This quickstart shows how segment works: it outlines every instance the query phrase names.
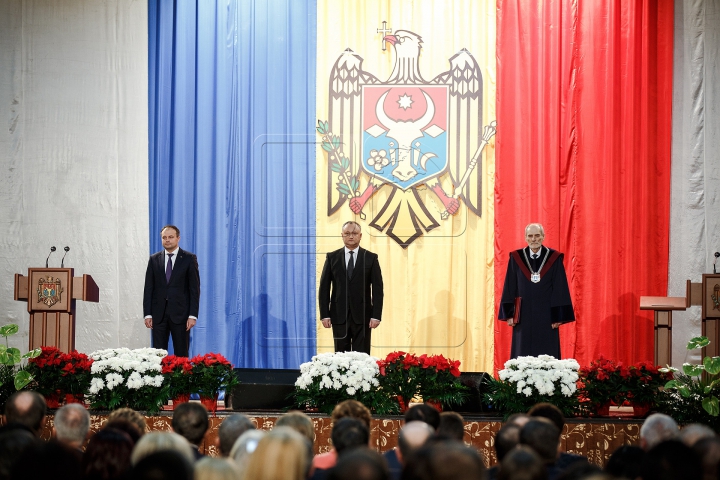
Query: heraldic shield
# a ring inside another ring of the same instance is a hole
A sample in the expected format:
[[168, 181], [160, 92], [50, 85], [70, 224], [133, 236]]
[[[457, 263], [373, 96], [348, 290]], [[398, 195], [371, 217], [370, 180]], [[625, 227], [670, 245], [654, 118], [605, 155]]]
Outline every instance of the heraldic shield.
[[60, 278], [55, 278], [49, 275], [48, 277], [40, 279], [38, 283], [37, 294], [38, 301], [48, 306], [52, 306], [61, 301], [61, 294], [64, 290], [62, 287]]
[[362, 168], [367, 174], [404, 190], [426, 182], [430, 179], [440, 175], [446, 170], [448, 162], [448, 134], [447, 129], [448, 85], [395, 85], [365, 85], [362, 89]]

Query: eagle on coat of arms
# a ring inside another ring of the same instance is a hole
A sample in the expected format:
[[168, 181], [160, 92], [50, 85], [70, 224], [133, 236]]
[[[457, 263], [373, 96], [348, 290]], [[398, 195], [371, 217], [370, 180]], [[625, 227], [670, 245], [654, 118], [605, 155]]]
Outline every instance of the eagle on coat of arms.
[[[362, 68], [363, 58], [347, 48], [335, 63], [330, 74], [328, 122], [318, 121], [317, 131], [322, 138], [322, 147], [328, 154], [328, 217], [348, 202], [351, 211], [366, 220], [365, 208], [372, 196], [381, 188], [390, 188], [383, 205], [374, 205], [370, 226], [385, 233], [405, 249], [423, 234], [440, 226], [439, 220], [445, 220], [459, 212], [462, 203], [475, 215], [480, 216], [482, 203], [481, 153], [495, 133], [495, 121], [482, 128], [483, 98], [482, 72], [474, 58], [465, 48], [449, 59], [450, 69], [427, 82], [422, 76], [419, 67], [419, 58], [423, 42], [418, 34], [404, 30], [397, 30], [382, 39], [393, 46], [395, 61], [392, 73], [384, 82]], [[429, 189], [435, 209], [429, 208], [420, 192], [423, 187]], [[452, 191], [446, 191], [442, 181], [448, 174]], [[369, 179], [363, 188], [360, 182], [361, 174]]]

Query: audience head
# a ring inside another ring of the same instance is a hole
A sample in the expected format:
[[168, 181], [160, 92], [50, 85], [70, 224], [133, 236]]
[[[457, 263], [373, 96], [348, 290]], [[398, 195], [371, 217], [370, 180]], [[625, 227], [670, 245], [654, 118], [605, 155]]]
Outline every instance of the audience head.
[[195, 475], [194, 480], [238, 480], [240, 476], [240, 471], [235, 463], [225, 458], [204, 457], [196, 463], [194, 469]]
[[420, 421], [409, 421], [400, 429], [398, 437], [398, 458], [403, 465], [410, 456], [412, 452], [421, 448], [431, 436], [435, 433], [433, 428], [427, 423]]
[[266, 432], [262, 430], [248, 430], [237, 439], [230, 452], [229, 457], [236, 463], [241, 475], [242, 475], [247, 467], [251, 454], [255, 451], [261, 439], [265, 436]]
[[144, 435], [137, 443], [132, 453], [131, 460], [133, 465], [137, 465], [140, 460], [149, 455], [156, 452], [170, 450], [175, 451], [182, 455], [192, 464], [195, 460], [192, 448], [189, 443], [185, 438], [174, 432], [151, 432]]
[[312, 448], [306, 438], [291, 428], [279, 426], [273, 429], [260, 440], [255, 451], [250, 457], [242, 479], [253, 480], [304, 480], [308, 474], [312, 452]]
[[523, 413], [514, 413], [509, 416], [505, 422], [505, 424], [512, 424], [516, 425], [521, 428], [530, 420], [530, 415]]
[[414, 405], [407, 409], [404, 418], [405, 423], [416, 421], [421, 421], [426, 423], [432, 427], [434, 431], [439, 427], [440, 421], [440, 413], [433, 407], [423, 403], [423, 404]]
[[209, 419], [207, 410], [202, 404], [194, 402], [180, 403], [173, 411], [172, 424], [173, 431], [185, 438], [193, 445], [198, 446], [200, 445], [209, 427]]
[[[192, 459], [188, 459], [186, 455], [174, 450], [161, 450], [149, 454], [140, 459], [134, 466], [129, 477], [135, 480], [194, 480], [194, 475]], [[190, 448], [188, 443], [187, 447]]]
[[558, 454], [560, 438], [560, 432], [556, 426], [549, 420], [540, 417], [529, 420], [520, 431], [520, 444], [526, 445], [534, 450], [546, 464], [553, 463], [556, 459]]
[[446, 441], [426, 445], [412, 452], [406, 460], [402, 474], [402, 480], [485, 480], [485, 467], [482, 457], [478, 451], [473, 448], [467, 447], [463, 443], [454, 441]]
[[120, 419], [109, 421], [103, 425], [103, 429], [111, 428], [117, 430], [121, 431], [127, 434], [130, 438], [134, 446], [138, 442], [142, 435], [136, 424], [129, 421]]
[[83, 479], [88, 480], [105, 480], [116, 479], [126, 476], [131, 466], [130, 460], [133, 448], [133, 442], [127, 433], [110, 428], [104, 428], [96, 433], [91, 437], [82, 459]]
[[247, 431], [255, 429], [255, 426], [249, 418], [245, 415], [236, 413], [226, 418], [221, 424], [218, 430], [218, 444], [220, 455], [224, 457], [228, 457], [235, 443], [240, 436]]
[[615, 480], [609, 475], [603, 472], [601, 468], [596, 465], [589, 463], [586, 459], [582, 459], [571, 464], [566, 468], [557, 476], [557, 480]]
[[41, 442], [34, 434], [25, 429], [10, 429], [0, 432], [0, 480], [7, 480], [11, 478], [10, 475], [14, 465], [23, 454], [25, 450], [30, 448]]
[[671, 480], [675, 479], [692, 480], [702, 480], [703, 474], [700, 459], [698, 455], [689, 447], [678, 440], [666, 440], [657, 444], [647, 451], [641, 464], [640, 471], [640, 477], [644, 480]]
[[54, 419], [54, 427], [58, 441], [74, 448], [80, 448], [83, 444], [88, 434], [90, 426], [90, 416], [86, 408], [80, 404], [72, 403], [64, 406], [57, 410]]
[[498, 431], [495, 436], [494, 446], [498, 462], [501, 462], [508, 453], [520, 443], [520, 433], [521, 429], [518, 425], [506, 423]]
[[369, 430], [363, 421], [359, 419], [351, 417], [344, 417], [334, 423], [331, 434], [331, 438], [334, 448], [340, 457], [344, 452], [357, 447], [368, 446], [369, 442]]
[[45, 423], [47, 408], [45, 400], [40, 394], [34, 391], [19, 391], [10, 396], [5, 405], [5, 420], [6, 424], [17, 423], [28, 427], [38, 438], [42, 432], [43, 427]]
[[645, 453], [643, 449], [638, 446], [630, 445], [624, 445], [615, 450], [611, 455], [605, 467], [606, 472], [618, 478], [634, 480], [640, 476], [640, 466]]
[[647, 417], [643, 423], [640, 430], [640, 445], [646, 452], [663, 441], [678, 438], [678, 424], [669, 416], [658, 412]]
[[313, 444], [315, 440], [315, 434], [313, 421], [309, 416], [302, 412], [298, 411], [291, 411], [282, 416], [276, 421], [275, 426], [286, 426], [291, 428], [306, 437], [311, 444]]
[[531, 408], [528, 412], [529, 418], [538, 417], [546, 418], [551, 421], [558, 429], [562, 433], [565, 423], [565, 418], [561, 410], [555, 405], [548, 403], [538, 403]]
[[720, 438], [714, 436], [700, 439], [690, 448], [700, 457], [705, 479], [718, 479], [720, 475], [719, 463], [720, 459]]
[[440, 413], [440, 421], [439, 426], [436, 432], [437, 436], [459, 441], [463, 441], [465, 431], [464, 430], [464, 418], [458, 413], [449, 411]]
[[360, 402], [350, 399], [337, 404], [333, 410], [331, 415], [333, 423], [344, 417], [350, 417], [359, 419], [363, 421], [368, 429], [369, 430], [371, 426], [371, 420], [372, 418], [370, 410]]
[[140, 432], [141, 436], [146, 433], [147, 427], [145, 419], [143, 415], [136, 411], [126, 407], [113, 410], [108, 417], [108, 422], [112, 422], [116, 420], [125, 420], [135, 425]]
[[328, 480], [390, 480], [390, 475], [386, 461], [380, 453], [365, 446], [354, 449], [339, 457], [336, 465], [329, 471]]
[[696, 423], [694, 424], [690, 424], [682, 428], [679, 433], [679, 439], [688, 446], [691, 447], [698, 441], [705, 438], [715, 438], [716, 435], [713, 429], [705, 425]]
[[548, 476], [545, 464], [538, 454], [532, 449], [528, 447], [520, 445], [507, 454], [500, 464], [498, 475], [498, 480], [547, 480]]

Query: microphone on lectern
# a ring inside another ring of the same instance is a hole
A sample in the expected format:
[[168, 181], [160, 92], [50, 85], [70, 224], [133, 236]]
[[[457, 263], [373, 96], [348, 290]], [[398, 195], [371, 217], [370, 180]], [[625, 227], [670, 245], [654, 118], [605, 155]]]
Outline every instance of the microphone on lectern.
[[48, 264], [49, 258], [52, 253], [56, 251], [56, 247], [54, 246], [52, 246], [50, 250], [50, 252], [46, 259], [46, 268], [48, 268]]
[[65, 254], [63, 256], [61, 262], [61, 268], [64, 268], [64, 259], [68, 252], [69, 252], [70, 248], [71, 247], [68, 246], [64, 247]]

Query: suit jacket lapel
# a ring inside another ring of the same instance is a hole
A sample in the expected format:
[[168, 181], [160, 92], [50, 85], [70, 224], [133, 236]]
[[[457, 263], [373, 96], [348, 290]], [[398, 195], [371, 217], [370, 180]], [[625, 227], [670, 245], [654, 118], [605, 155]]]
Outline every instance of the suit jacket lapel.
[[175, 260], [174, 262], [170, 279], [167, 283], [169, 285], [173, 280], [175, 276], [175, 272], [178, 267], [182, 264], [184, 257], [184, 252], [182, 249], [178, 249]]

